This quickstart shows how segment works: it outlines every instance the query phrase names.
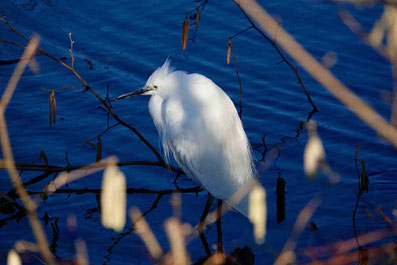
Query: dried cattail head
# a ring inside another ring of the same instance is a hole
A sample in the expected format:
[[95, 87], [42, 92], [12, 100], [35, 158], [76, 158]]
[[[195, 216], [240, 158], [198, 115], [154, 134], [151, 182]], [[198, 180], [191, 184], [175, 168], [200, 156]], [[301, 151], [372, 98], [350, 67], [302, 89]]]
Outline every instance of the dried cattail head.
[[197, 33], [199, 24], [200, 16], [200, 9], [198, 8], [196, 8], [196, 19], [195, 30]]
[[319, 167], [325, 160], [325, 152], [321, 140], [317, 134], [317, 127], [315, 123], [310, 122], [305, 125], [309, 133], [309, 139], [305, 147], [304, 152], [304, 169], [306, 176], [310, 177], [314, 177], [317, 173]]
[[22, 262], [20, 257], [17, 252], [13, 249], [9, 251], [7, 257], [7, 265], [22, 265]]
[[121, 231], [124, 227], [126, 216], [126, 182], [124, 174], [122, 173], [116, 165], [116, 161], [112, 161], [114, 162], [106, 168], [104, 174], [102, 183], [101, 198], [101, 217], [102, 223], [105, 227], [113, 229], [117, 231]]
[[189, 28], [189, 19], [186, 15], [185, 21], [183, 22], [182, 29], [182, 42], [181, 40], [182, 49], [186, 49], [187, 42], [188, 38]]
[[232, 47], [231, 40], [229, 40], [228, 43], [227, 58], [227, 64], [231, 63], [230, 62], [230, 56]]
[[57, 110], [55, 97], [55, 93], [56, 92], [52, 91], [49, 97], [49, 125], [54, 124], [56, 124], [56, 114]]
[[255, 185], [250, 193], [249, 198], [249, 218], [252, 223], [254, 227], [254, 235], [256, 243], [260, 244], [264, 243], [266, 232], [267, 211], [266, 198], [266, 192], [264, 188], [259, 185]]

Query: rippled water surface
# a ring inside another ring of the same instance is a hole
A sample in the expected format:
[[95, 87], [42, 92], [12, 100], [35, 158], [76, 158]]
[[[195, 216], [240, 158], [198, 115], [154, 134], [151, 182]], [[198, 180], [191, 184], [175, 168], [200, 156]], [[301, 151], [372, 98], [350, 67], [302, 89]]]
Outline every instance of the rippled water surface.
[[[233, 49], [236, 55], [243, 90], [242, 99], [242, 120], [252, 146], [261, 181], [268, 193], [268, 218], [266, 243], [256, 246], [252, 234], [252, 226], [246, 218], [235, 212], [227, 213], [222, 220], [224, 249], [230, 253], [236, 248], [246, 246], [251, 247], [258, 265], [273, 261], [290, 235], [299, 211], [320, 191], [322, 203], [311, 219], [318, 227], [317, 231], [304, 230], [299, 239], [298, 250], [310, 245], [321, 245], [354, 238], [352, 216], [357, 194], [357, 175], [354, 160], [356, 147], [362, 145], [359, 157], [364, 160], [369, 180], [369, 193], [362, 196], [358, 207], [356, 225], [359, 234], [386, 227], [383, 223], [370, 220], [365, 214], [365, 210], [373, 212], [371, 205], [382, 207], [386, 215], [391, 216], [395, 201], [397, 168], [395, 151], [302, 70], [297, 68], [319, 111], [311, 116], [311, 107], [292, 70], [284, 63], [271, 45], [252, 29], [233, 39]], [[74, 41], [75, 69], [100, 96], [105, 99], [108, 87], [111, 98], [143, 86], [148, 76], [170, 56], [174, 68], [206, 75], [221, 87], [238, 105], [240, 89], [233, 62], [226, 64], [227, 39], [250, 25], [233, 1], [209, 1], [201, 13], [198, 31], [191, 25], [187, 50], [180, 49], [181, 27], [186, 12], [196, 8], [200, 3], [189, 1], [137, 1], [3, 0], [0, 4], [0, 13], [26, 36], [36, 33], [41, 37], [40, 47], [66, 63], [70, 63], [69, 31]], [[96, 151], [84, 142], [96, 137], [116, 121], [109, 119], [101, 104], [91, 93], [80, 88], [57, 91], [57, 124], [49, 126], [48, 121], [48, 102], [49, 92], [41, 90], [82, 85], [75, 76], [43, 55], [38, 55], [37, 60], [42, 71], [36, 75], [27, 70], [21, 80], [6, 112], [7, 123], [16, 163], [43, 164], [39, 159], [41, 150], [47, 154], [49, 164], [66, 167], [65, 152], [71, 166], [82, 166], [95, 161]], [[342, 7], [331, 3], [301, 0], [262, 1], [263, 7], [282, 21], [282, 25], [310, 52], [319, 60], [328, 52], [336, 53], [338, 61], [331, 69], [335, 75], [384, 117], [389, 120], [391, 105], [381, 98], [381, 93], [391, 92], [392, 80], [389, 63], [358, 39], [340, 20], [339, 12]], [[95, 192], [87, 190], [79, 193], [64, 192], [52, 195], [39, 205], [38, 214], [42, 220], [54, 253], [61, 259], [71, 259], [75, 253], [74, 239], [79, 238], [87, 242], [90, 264], [150, 264], [144, 244], [134, 233], [130, 234], [131, 222], [127, 222], [126, 228], [119, 234], [102, 227], [98, 207], [98, 198]], [[309, 117], [318, 124], [318, 133], [323, 141], [330, 167], [341, 176], [340, 182], [332, 187], [323, 175], [317, 180], [307, 180], [303, 173], [303, 150], [308, 136], [303, 124]], [[102, 135], [102, 156], [116, 155], [122, 162], [141, 160], [155, 161], [156, 157], [131, 131], [121, 125]], [[148, 97], [138, 97], [113, 104], [114, 110], [120, 118], [135, 127], [151, 143], [159, 150], [157, 133], [147, 110]], [[126, 175], [128, 188], [158, 190], [175, 189], [173, 182], [175, 174], [160, 167], [140, 166], [126, 166], [121, 169]], [[18, 239], [34, 240], [26, 217], [19, 219], [12, 214], [0, 214], [0, 257], [3, 263], [8, 251]], [[164, 249], [169, 249], [162, 222], [172, 215], [169, 195], [165, 195], [158, 201], [157, 208], [147, 214], [147, 219]], [[206, 192], [182, 194], [182, 209], [183, 221], [196, 225], [206, 202]], [[382, 5], [367, 8], [347, 7], [368, 30], [382, 12]], [[286, 219], [278, 224], [276, 218], [276, 182], [279, 177], [286, 181], [285, 205]], [[156, 194], [138, 194], [128, 194], [128, 207], [137, 206], [143, 211], [149, 210], [157, 198]], [[67, 189], [97, 189], [101, 187], [101, 172], [69, 184]], [[0, 44], [0, 60], [18, 59], [23, 50], [10, 45]], [[200, 239], [195, 239], [187, 246], [193, 262], [206, 255]], [[3, 90], [16, 65], [0, 65], [0, 83]], [[23, 40], [0, 23], [0, 38], [24, 44]], [[30, 192], [39, 192], [55, 175], [51, 175], [27, 186]], [[0, 171], [0, 190], [6, 194], [13, 188], [5, 171]], [[277, 151], [278, 156], [267, 170], [262, 170], [266, 150]], [[22, 180], [29, 183], [44, 172], [22, 171]], [[216, 227], [211, 225], [206, 234], [210, 246], [216, 243]], [[177, 182], [181, 188], [193, 187], [195, 183], [182, 176]], [[75, 215], [77, 222], [76, 232], [68, 230], [67, 219]], [[308, 260], [302, 255], [298, 255], [300, 261]], [[261, 139], [265, 135], [266, 149]]]

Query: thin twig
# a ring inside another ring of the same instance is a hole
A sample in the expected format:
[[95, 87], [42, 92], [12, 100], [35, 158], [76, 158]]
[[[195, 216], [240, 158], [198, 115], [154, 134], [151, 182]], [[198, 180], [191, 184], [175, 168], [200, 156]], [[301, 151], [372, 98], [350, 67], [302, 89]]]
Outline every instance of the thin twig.
[[255, 27], [252, 25], [248, 27], [243, 30], [240, 30], [242, 31], [236, 33], [230, 37], [229, 36], [229, 40], [231, 40], [241, 34]]
[[358, 188], [356, 201], [354, 211], [353, 209], [353, 213], [352, 220], [353, 218], [353, 223], [355, 223], [356, 212], [358, 207], [359, 201], [361, 194], [361, 179], [359, 170], [358, 165], [358, 152], [361, 148], [361, 145], [359, 145], [356, 149], [355, 161], [355, 165], [358, 181]]
[[223, 239], [221, 222], [222, 208], [223, 201], [219, 199], [217, 201], [218, 205], [217, 210], [217, 214], [218, 214], [216, 223], [217, 229], [217, 252], [223, 252]]
[[74, 41], [72, 39], [71, 33], [69, 33], [70, 44], [70, 48], [69, 51], [71, 55], [71, 67], [73, 70], [74, 66], [74, 61], [75, 59], [73, 53], [73, 47]]
[[206, 221], [205, 221], [210, 210], [210, 208], [214, 200], [214, 197], [209, 193], [208, 192], [208, 197], [206, 202], [205, 207], [202, 214], [199, 222], [197, 226], [197, 230], [199, 234], [200, 238], [207, 256], [209, 256], [212, 254], [209, 246], [205, 236], [203, 232], [204, 232], [204, 229], [206, 229]]
[[[62, 186], [74, 180], [81, 178], [99, 171], [107, 167], [108, 166], [115, 165], [114, 161], [111, 160], [111, 158], [107, 158], [95, 163], [82, 167], [68, 166], [65, 168], [63, 168], [65, 172], [59, 176], [57, 178], [47, 185], [45, 189], [48, 194], [52, 193], [58, 189]], [[132, 161], [128, 163], [131, 165], [134, 164], [156, 166], [163, 166], [159, 162], [141, 161]], [[116, 163], [116, 165], [125, 165], [125, 163]], [[47, 167], [50, 168], [50, 166]]]
[[[13, 45], [21, 48], [26, 49], [26, 46], [21, 45], [15, 42], [6, 40], [0, 39], [0, 43], [1, 42]], [[0, 21], [2, 21], [1, 18]]]
[[120, 123], [116, 123], [112, 125], [107, 127], [106, 129], [99, 134], [94, 137], [90, 138], [91, 139], [86, 140], [85, 144], [83, 145], [81, 149], [83, 149], [87, 144], [91, 145], [92, 143], [90, 142], [98, 138], [99, 137], [103, 136], [103, 135], [113, 128], [119, 125], [120, 125]]
[[[127, 194], [145, 194], [164, 195], [162, 196], [177, 193], [183, 194], [187, 193], [191, 193], [196, 194], [205, 190], [203, 188], [199, 186], [195, 186], [195, 187], [188, 188], [174, 189], [154, 190], [143, 188], [127, 188], [126, 191]], [[52, 193], [57, 194], [72, 194], [72, 193], [80, 195], [85, 194], [100, 194], [101, 190], [100, 188], [91, 188], [93, 189], [87, 188], [77, 189], [65, 188], [61, 188], [63, 189], [58, 189]], [[46, 195], [46, 193], [42, 191], [28, 191], [29, 194], [36, 195]]]
[[185, 12], [185, 16], [187, 16], [191, 13], [197, 11], [198, 8], [202, 8], [203, 9], [208, 2], [208, 0], [204, 0], [204, 1], [193, 9], [189, 11]]
[[84, 86], [85, 85], [81, 85], [77, 86], [63, 87], [56, 89], [49, 89], [41, 88], [41, 90], [46, 91], [53, 92], [63, 90], [72, 89], [79, 88], [83, 88]]
[[239, 83], [240, 92], [239, 93], [239, 115], [241, 118], [242, 108], [242, 84], [239, 73], [238, 69], [237, 60], [236, 56], [232, 47], [232, 39], [254, 27], [252, 26], [250, 26], [245, 29], [229, 37], [228, 42], [228, 51], [227, 62], [229, 65], [230, 52], [232, 53], [234, 61], [236, 75]]
[[242, 84], [239, 73], [238, 68], [236, 55], [235, 54], [232, 47], [231, 46], [231, 41], [229, 38], [230, 47], [229, 45], [230, 49], [231, 53], [232, 53], [235, 67], [235, 71], [239, 84], [239, 89], [240, 87], [239, 94], [239, 107], [240, 107], [239, 111], [239, 115], [241, 118], [242, 108]]
[[[361, 195], [361, 178], [358, 166], [358, 153], [361, 148], [361, 145], [359, 145], [356, 149], [355, 153], [355, 157], [354, 162], [355, 160], [355, 165], [358, 181], [358, 188], [356, 200], [355, 205], [353, 212], [352, 219], [354, 232], [358, 250], [361, 246], [358, 237], [357, 229], [356, 224], [356, 214], [358, 207], [359, 202]], [[361, 255], [360, 251], [359, 254]]]
[[[50, 172], [46, 172], [42, 174], [29, 180], [29, 181], [24, 182], [23, 185], [25, 188], [26, 190], [28, 186], [35, 184], [45, 179], [54, 173]], [[15, 188], [6, 193], [12, 198], [16, 199], [18, 196], [17, 192], [16, 192]]]
[[17, 203], [13, 198], [6, 194], [0, 191], [0, 196], [2, 197], [9, 203], [16, 208], [22, 211], [25, 211], [25, 208]]
[[[66, 167], [54, 165], [42, 165], [23, 163], [14, 163], [17, 170], [33, 171], [54, 172], [52, 173], [74, 170], [83, 170], [97, 168], [101, 168], [109, 165], [105, 163], [99, 163], [91, 165], [81, 166], [82, 165], [74, 166], [66, 166]], [[155, 166], [169, 169], [164, 164], [158, 161], [128, 161], [126, 162], [118, 162], [116, 165], [120, 167], [125, 166], [133, 166], [137, 165], [150, 166]], [[182, 170], [174, 166], [170, 166], [171, 170], [179, 174], [186, 174]], [[7, 169], [7, 165], [4, 160], [0, 160], [0, 169]]]

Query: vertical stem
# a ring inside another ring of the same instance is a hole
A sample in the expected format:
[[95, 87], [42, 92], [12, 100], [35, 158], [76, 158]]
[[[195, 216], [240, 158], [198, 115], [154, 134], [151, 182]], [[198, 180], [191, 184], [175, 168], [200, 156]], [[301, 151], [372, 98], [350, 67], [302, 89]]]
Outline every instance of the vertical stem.
[[208, 199], [207, 199], [205, 207], [201, 217], [200, 221], [198, 225], [198, 231], [200, 235], [200, 238], [203, 244], [206, 253], [209, 257], [211, 255], [211, 251], [205, 237], [204, 232], [203, 234], [204, 229], [205, 221], [208, 214], [211, 206], [214, 200], [214, 197], [210, 194], [208, 192]]
[[217, 204], [218, 202], [217, 213], [217, 219], [216, 223], [217, 227], [217, 248], [218, 252], [223, 252], [223, 240], [221, 223], [222, 209], [222, 203], [223, 203], [221, 199], [218, 199]]
[[34, 235], [38, 244], [39, 250], [47, 264], [51, 265], [55, 265], [55, 260], [48, 247], [48, 242], [46, 236], [39, 219], [36, 214], [36, 205], [30, 198], [24, 186], [16, 169], [11, 147], [4, 113], [9, 102], [13, 94], [22, 74], [24, 71], [27, 65], [33, 57], [39, 42], [39, 38], [37, 36], [33, 36], [32, 40], [30, 41], [13, 73], [13, 74], [1, 99], [0, 106], [0, 134], [1, 146], [4, 158], [4, 163], [13, 184], [25, 208]]

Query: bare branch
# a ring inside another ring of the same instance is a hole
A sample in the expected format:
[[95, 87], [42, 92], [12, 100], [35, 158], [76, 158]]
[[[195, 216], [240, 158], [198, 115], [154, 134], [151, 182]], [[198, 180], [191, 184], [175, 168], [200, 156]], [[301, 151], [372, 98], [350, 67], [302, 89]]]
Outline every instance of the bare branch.
[[266, 39], [275, 49], [279, 55], [282, 59], [282, 62], [285, 62], [291, 69], [295, 74], [298, 80], [298, 82], [303, 89], [309, 102], [315, 111], [318, 111], [318, 108], [317, 108], [312, 100], [308, 90], [305, 85], [304, 85], [296, 67], [293, 66], [280, 50], [276, 44], [276, 38], [281, 26], [279, 22], [276, 28], [275, 27], [273, 40], [266, 35], [261, 29], [259, 29], [247, 14], [246, 12], [241, 6], [240, 2], [233, 0], [234, 3], [239, 7], [241, 11], [254, 29]]
[[64, 90], [68, 89], [83, 88], [84, 86], [85, 85], [81, 85], [77, 86], [63, 87], [56, 89], [49, 89], [41, 88], [41, 90], [46, 91], [51, 91], [49, 92]]
[[[85, 80], [77, 73], [73, 67], [69, 66], [63, 62], [52, 55], [46, 52], [40, 48], [36, 48], [38, 52], [46, 56], [64, 67], [73, 73], [79, 80], [85, 88], [93, 94], [105, 107], [116, 121], [136, 134], [139, 139], [151, 150], [158, 160], [158, 162], [162, 164], [162, 166], [166, 168], [176, 172], [182, 170], [178, 169], [175, 171], [176, 168], [166, 163], [162, 157], [153, 145], [149, 143], [146, 139], [136, 128], [121, 120], [111, 107], [95, 90], [91, 88]], [[2, 18], [0, 18], [0, 22], [7, 24], [10, 29], [17, 34], [27, 41], [29, 41], [26, 36], [21, 33], [14, 28], [9, 22]], [[25, 47], [14, 42], [0, 40], [1, 41], [23, 48]]]
[[[373, 128], [377, 133], [391, 143], [397, 149], [397, 129], [386, 121], [366, 103], [364, 102], [334, 76], [329, 70], [325, 68], [311, 55], [289, 34], [281, 27], [278, 31], [278, 42], [282, 48], [286, 51], [311, 75], [340, 101], [345, 105], [363, 121]], [[278, 24], [256, 1], [250, 0], [241, 0], [240, 4], [243, 10], [249, 15], [271, 36], [277, 31]]]
[[[87, 166], [68, 166], [64, 167], [55, 165], [42, 165], [23, 163], [15, 163], [16, 170], [33, 171], [43, 171], [56, 173], [61, 172], [73, 170], [83, 170], [97, 168], [103, 168], [109, 165], [105, 163], [98, 163]], [[166, 166], [162, 163], [158, 161], [128, 161], [126, 162], [118, 162], [116, 165], [120, 167], [125, 166], [133, 166], [137, 165], [146, 166], [153, 166], [162, 167], [173, 171], [179, 174], [185, 174], [182, 170], [176, 167], [170, 165]], [[8, 169], [7, 165], [4, 160], [0, 160], [0, 169]]]
[[73, 47], [74, 41], [72, 39], [71, 33], [69, 33], [70, 44], [70, 48], [69, 51], [71, 55], [71, 67], [73, 70], [74, 66], [74, 61], [75, 59], [73, 53]]

